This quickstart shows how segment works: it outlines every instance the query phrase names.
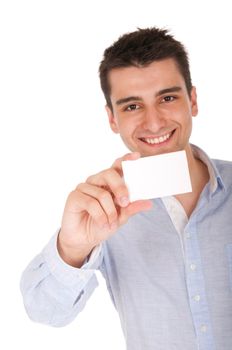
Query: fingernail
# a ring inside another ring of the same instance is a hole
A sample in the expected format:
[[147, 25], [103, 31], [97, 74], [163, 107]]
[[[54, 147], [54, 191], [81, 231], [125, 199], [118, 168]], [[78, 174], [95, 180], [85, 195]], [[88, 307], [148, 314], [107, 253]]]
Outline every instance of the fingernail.
[[129, 200], [128, 197], [124, 196], [126, 197], [122, 197], [121, 196], [120, 201], [121, 206], [125, 207], [129, 204]]

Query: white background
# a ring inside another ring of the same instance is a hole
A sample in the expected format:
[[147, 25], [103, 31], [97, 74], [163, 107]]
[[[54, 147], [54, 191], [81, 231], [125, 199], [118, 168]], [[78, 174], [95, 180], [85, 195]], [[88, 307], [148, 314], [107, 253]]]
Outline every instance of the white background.
[[230, 1], [173, 1], [101, 0], [96, 1], [8, 0], [0, 2], [0, 130], [1, 173], [0, 190], [1, 209], [0, 244], [1, 287], [0, 307], [1, 333], [0, 348], [5, 349], [22, 348], [26, 350], [47, 348], [62, 349], [108, 349], [113, 350], [125, 348], [117, 314], [111, 303], [103, 279], [99, 276], [100, 284], [84, 310], [74, 322], [68, 326], [57, 329], [33, 323], [28, 318], [24, 310], [19, 289], [20, 274], [27, 264], [43, 247], [59, 226], [65, 200], [71, 190], [88, 176], [109, 166], [115, 159], [126, 152], [119, 137], [113, 134], [108, 127], [103, 98], [98, 81], [98, 67], [104, 49], [125, 32], [153, 25], [169, 28], [174, 35], [186, 45], [190, 54], [193, 82], [198, 88], [199, 115], [194, 122], [194, 131], [191, 141], [202, 147], [214, 158], [231, 159], [231, 122], [232, 118], [231, 103], [232, 58], [231, 47], [231, 12], [229, 8]]

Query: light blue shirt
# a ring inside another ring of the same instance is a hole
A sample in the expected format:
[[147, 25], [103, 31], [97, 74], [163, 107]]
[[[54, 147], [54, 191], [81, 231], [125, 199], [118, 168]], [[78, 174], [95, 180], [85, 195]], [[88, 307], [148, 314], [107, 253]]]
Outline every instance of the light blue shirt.
[[40, 254], [29, 264], [22, 277], [21, 286], [25, 306], [29, 316], [34, 320], [55, 326], [63, 326], [72, 321], [81, 310], [97, 285], [95, 270], [99, 268], [105, 278], [108, 290], [119, 315], [128, 350], [232, 350], [232, 162], [217, 160], [210, 160], [204, 152], [195, 146], [192, 146], [196, 156], [202, 159], [208, 167], [211, 179], [202, 192], [197, 205], [189, 220], [180, 204], [173, 196], [155, 200], [151, 211], [140, 213], [131, 218], [118, 232], [94, 250], [90, 260], [80, 269], [74, 268], [64, 263], [58, 254], [56, 246], [57, 233]]

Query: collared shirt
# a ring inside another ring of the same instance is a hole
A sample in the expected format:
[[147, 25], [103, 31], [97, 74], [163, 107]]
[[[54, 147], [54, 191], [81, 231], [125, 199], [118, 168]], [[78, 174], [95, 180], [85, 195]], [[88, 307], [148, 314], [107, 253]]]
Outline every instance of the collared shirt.
[[72, 321], [84, 306], [97, 284], [94, 271], [99, 268], [105, 278], [110, 295], [119, 315], [128, 350], [181, 350], [232, 350], [232, 163], [218, 160], [211, 161], [204, 152], [194, 146], [195, 155], [202, 159], [209, 168], [210, 180], [203, 190], [194, 211], [188, 219], [182, 206], [173, 196], [154, 200], [153, 208], [149, 211], [136, 214], [110, 238], [94, 251], [89, 261], [79, 270], [64, 263], [59, 256], [56, 247], [56, 234], [41, 253], [29, 265], [22, 276], [21, 285], [25, 306], [30, 317], [36, 321], [56, 326], [62, 326]]

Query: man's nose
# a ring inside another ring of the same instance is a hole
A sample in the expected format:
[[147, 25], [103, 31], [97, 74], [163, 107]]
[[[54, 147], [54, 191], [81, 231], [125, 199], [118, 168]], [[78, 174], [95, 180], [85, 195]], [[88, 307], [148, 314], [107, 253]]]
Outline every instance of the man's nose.
[[157, 132], [158, 131], [163, 127], [165, 126], [165, 119], [163, 115], [155, 107], [150, 107], [145, 110], [143, 116], [143, 125], [144, 129], [149, 130], [153, 132]]

